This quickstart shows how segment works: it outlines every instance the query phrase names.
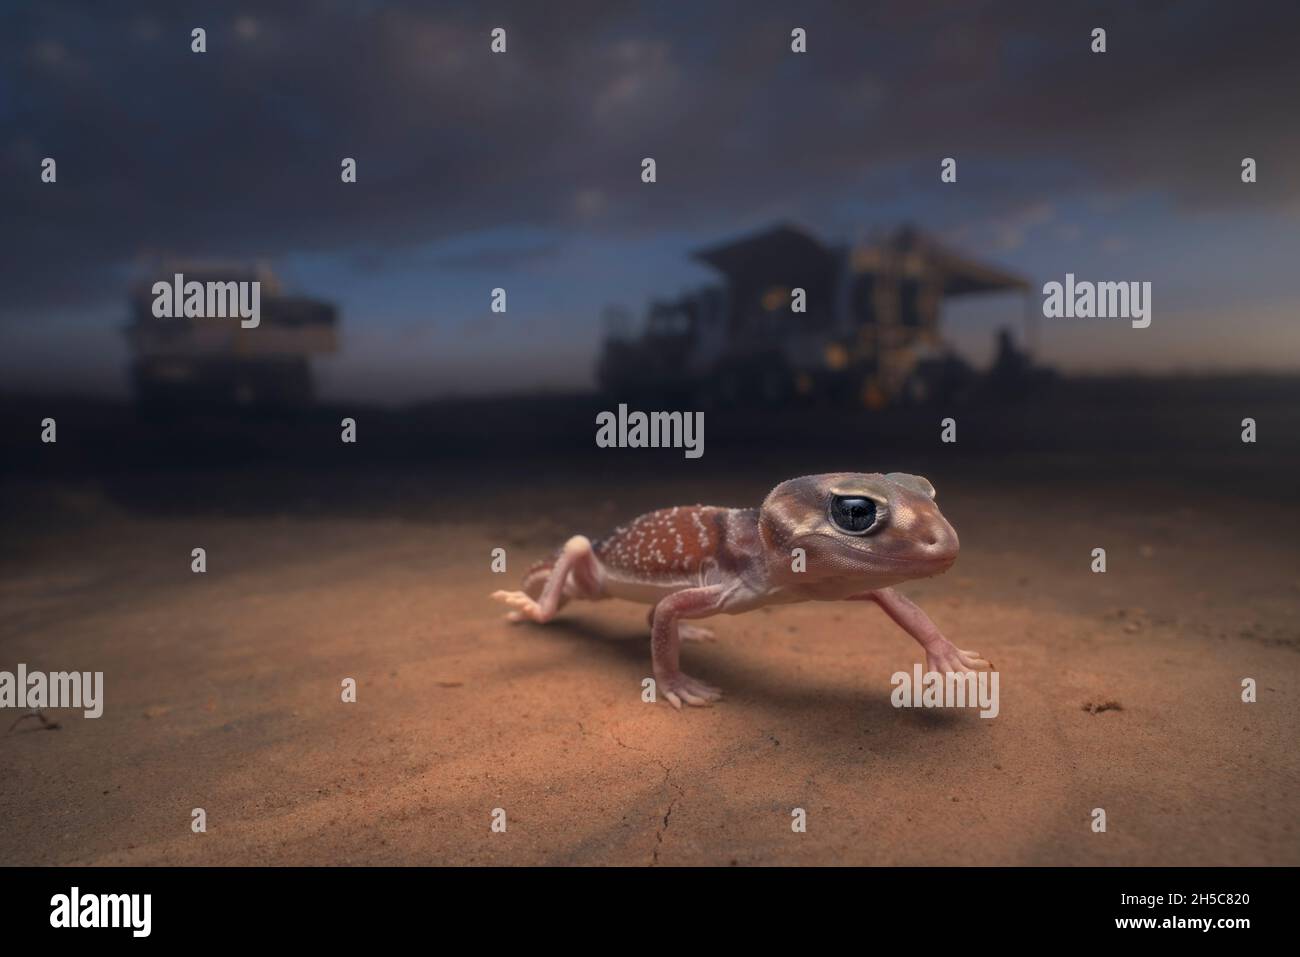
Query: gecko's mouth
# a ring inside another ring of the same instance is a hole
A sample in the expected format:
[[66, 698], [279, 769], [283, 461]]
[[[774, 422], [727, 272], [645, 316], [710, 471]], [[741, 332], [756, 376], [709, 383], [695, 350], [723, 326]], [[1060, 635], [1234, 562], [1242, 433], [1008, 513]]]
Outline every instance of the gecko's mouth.
[[944, 573], [952, 567], [958, 557], [956, 551], [952, 553], [934, 557], [920, 557], [916, 558], [897, 556], [879, 555], [873, 557], [881, 562], [916, 571], [929, 571], [924, 577], [932, 577]]
[[892, 567], [907, 573], [909, 577], [931, 577], [947, 571], [958, 559], [959, 549], [955, 533], [949, 531], [947, 535], [930, 543], [921, 544], [911, 549], [912, 555], [898, 555], [862, 548], [845, 548], [842, 539], [816, 532], [808, 538], [823, 538], [832, 541], [840, 551], [849, 551], [855, 560], [860, 561], [865, 557], [873, 564]]

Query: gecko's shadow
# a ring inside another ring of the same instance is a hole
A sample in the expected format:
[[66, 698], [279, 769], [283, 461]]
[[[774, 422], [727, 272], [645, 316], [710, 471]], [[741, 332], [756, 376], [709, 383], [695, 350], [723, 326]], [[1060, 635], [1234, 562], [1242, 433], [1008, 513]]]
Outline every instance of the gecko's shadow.
[[[736, 702], [764, 711], [766, 718], [816, 715], [816, 720], [829, 728], [864, 725], [873, 729], [872, 748], [877, 751], [914, 746], [914, 734], [932, 731], [961, 732], [973, 729], [968, 714], [955, 713], [954, 709], [898, 709], [891, 703], [887, 676], [882, 676], [880, 691], [847, 686], [829, 670], [794, 675], [777, 675], [746, 662], [738, 641], [722, 638], [715, 642], [692, 642], [684, 644], [685, 669], [694, 676], [724, 689], [723, 707]], [[649, 635], [578, 616], [556, 619], [544, 626], [519, 625], [532, 638], [582, 645], [584, 655], [595, 651], [621, 668], [632, 667], [636, 682], [649, 675]], [[828, 740], [828, 747], [838, 746]]]

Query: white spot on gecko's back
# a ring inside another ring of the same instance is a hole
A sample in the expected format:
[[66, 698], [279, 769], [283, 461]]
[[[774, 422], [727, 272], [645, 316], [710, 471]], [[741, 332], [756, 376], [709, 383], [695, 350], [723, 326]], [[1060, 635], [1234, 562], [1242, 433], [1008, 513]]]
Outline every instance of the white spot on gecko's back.
[[700, 506], [686, 507], [678, 506], [646, 514], [618, 529], [596, 545], [596, 556], [608, 566], [649, 578], [660, 577], [678, 578], [684, 573], [690, 574], [697, 570], [705, 559], [714, 557], [719, 546], [719, 534], [716, 516], [722, 509]]

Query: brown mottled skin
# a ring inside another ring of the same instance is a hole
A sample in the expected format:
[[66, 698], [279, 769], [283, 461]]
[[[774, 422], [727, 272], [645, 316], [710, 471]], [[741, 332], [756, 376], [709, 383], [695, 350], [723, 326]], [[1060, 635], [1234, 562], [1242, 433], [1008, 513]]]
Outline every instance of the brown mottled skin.
[[943, 573], [957, 560], [958, 537], [935, 503], [933, 486], [923, 477], [901, 473], [832, 473], [791, 479], [775, 487], [758, 509], [736, 509], [697, 505], [664, 509], [645, 514], [594, 543], [582, 536], [573, 536], [553, 559], [531, 568], [520, 591], [497, 591], [491, 596], [512, 606], [509, 620], [547, 622], [569, 599], [621, 598], [650, 603], [652, 661], [658, 690], [675, 706], [708, 704], [721, 697], [720, 691], [682, 673], [679, 663], [680, 640], [708, 637], [708, 632], [684, 620], [748, 611], [760, 606], [805, 601], [874, 601], [924, 647], [928, 669], [940, 673], [990, 667], [976, 652], [961, 651], [945, 639], [923, 611], [890, 586]]

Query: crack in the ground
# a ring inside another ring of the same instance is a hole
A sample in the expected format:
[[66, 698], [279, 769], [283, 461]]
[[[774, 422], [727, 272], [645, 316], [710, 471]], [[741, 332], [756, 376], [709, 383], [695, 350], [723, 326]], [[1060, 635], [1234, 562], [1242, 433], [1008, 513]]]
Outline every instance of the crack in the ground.
[[642, 753], [648, 753], [645, 749], [632, 746], [623, 741], [612, 729], [610, 735], [611, 739], [615, 741], [620, 747]]
[[656, 830], [656, 844], [652, 853], [651, 866], [657, 865], [659, 858], [659, 851], [663, 841], [663, 836], [669, 825], [670, 818], [677, 802], [681, 798], [679, 793], [678, 798], [674, 798], [670, 803], [662, 820], [662, 827]]
[[[677, 796], [668, 802], [668, 809], [663, 814], [663, 823], [654, 830], [654, 850], [650, 854], [650, 866], [654, 867], [659, 861], [659, 846], [663, 844], [664, 831], [668, 831], [668, 819], [672, 817], [672, 812], [686, 792], [672, 777], [673, 768], [651, 754], [654, 762], [663, 769], [663, 784], [676, 790]], [[631, 752], [636, 752], [642, 754], [650, 754], [645, 748], [634, 748], [611, 730], [610, 736], [620, 748], [626, 748]]]
[[672, 769], [665, 767], [665, 779], [664, 783], [676, 789], [678, 793], [669, 803], [668, 807], [662, 819], [662, 826], [656, 829], [656, 843], [652, 853], [651, 866], [657, 865], [659, 861], [659, 854], [663, 841], [664, 835], [668, 828], [672, 814], [678, 803], [684, 795], [684, 789], [679, 785], [669, 780]]

